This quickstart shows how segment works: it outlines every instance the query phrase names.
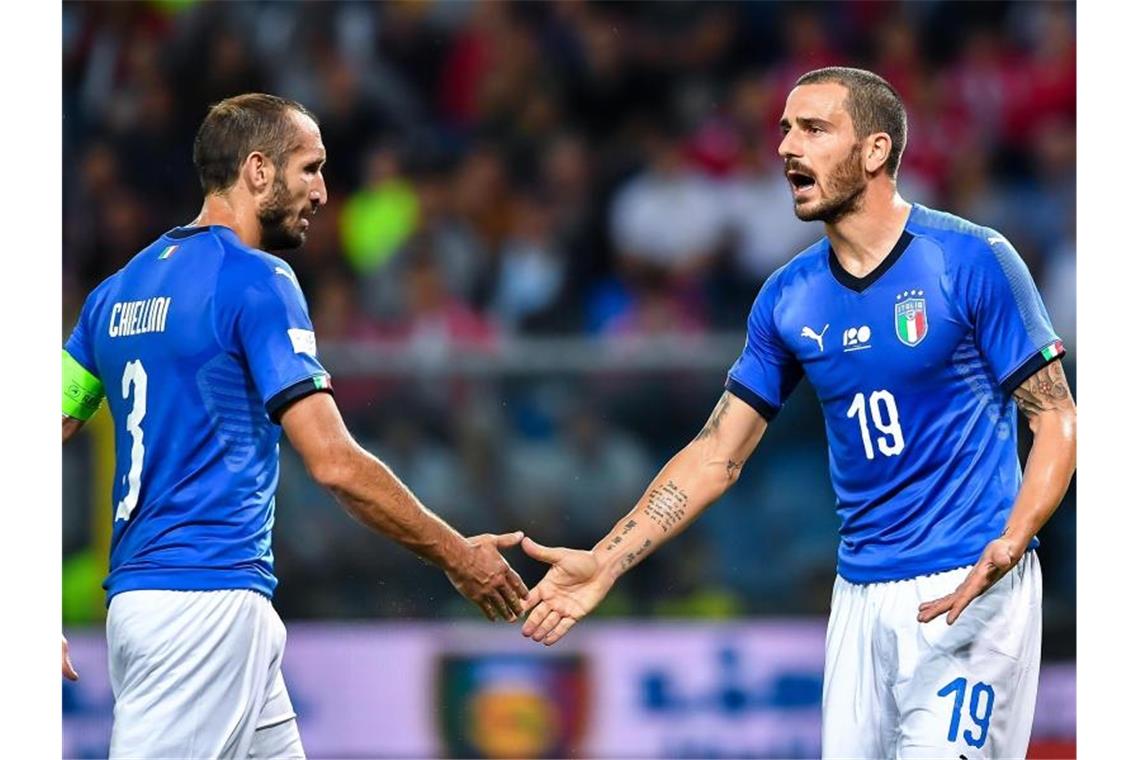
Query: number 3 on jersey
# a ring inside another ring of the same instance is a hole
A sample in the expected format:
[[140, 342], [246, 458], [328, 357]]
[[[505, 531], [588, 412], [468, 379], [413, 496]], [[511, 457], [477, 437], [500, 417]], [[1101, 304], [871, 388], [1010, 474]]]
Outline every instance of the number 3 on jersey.
[[875, 455], [868, 423], [867, 407], [870, 406], [870, 415], [878, 431], [883, 434], [876, 439], [878, 450], [885, 456], [896, 456], [903, 450], [905, 443], [898, 415], [898, 411], [894, 396], [888, 390], [878, 390], [871, 393], [868, 400], [862, 392], [856, 394], [847, 413], [848, 418], [858, 417], [865, 454], [868, 460], [873, 460]]
[[134, 360], [126, 364], [122, 379], [122, 395], [124, 400], [130, 400], [132, 385], [134, 390], [133, 404], [126, 420], [126, 428], [132, 439], [129, 471], [127, 477], [127, 492], [117, 506], [115, 520], [127, 520], [137, 505], [141, 483], [141, 475], [145, 453], [144, 437], [141, 423], [146, 414], [147, 374], [140, 360]]

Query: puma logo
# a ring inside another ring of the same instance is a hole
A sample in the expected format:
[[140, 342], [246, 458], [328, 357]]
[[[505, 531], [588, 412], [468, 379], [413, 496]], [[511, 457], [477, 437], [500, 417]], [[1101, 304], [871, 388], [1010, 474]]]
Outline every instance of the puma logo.
[[829, 327], [829, 323], [824, 326], [823, 331], [817, 334], [810, 327], [804, 326], [801, 332], [801, 337], [812, 339], [818, 343], [819, 349], [822, 353], [823, 349], [823, 337]]

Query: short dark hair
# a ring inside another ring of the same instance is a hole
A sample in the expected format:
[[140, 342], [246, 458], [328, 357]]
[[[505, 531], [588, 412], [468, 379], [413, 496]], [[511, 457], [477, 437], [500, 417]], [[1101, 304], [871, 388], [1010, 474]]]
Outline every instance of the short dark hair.
[[848, 94], [845, 104], [846, 109], [851, 116], [856, 136], [862, 139], [873, 133], [883, 132], [889, 135], [892, 141], [892, 147], [885, 165], [891, 179], [896, 179], [907, 138], [907, 120], [905, 108], [897, 90], [884, 79], [878, 75], [866, 70], [846, 67], [826, 67], [806, 73], [797, 80], [796, 86], [812, 84], [837, 83], [847, 88]]
[[241, 163], [252, 151], [263, 151], [279, 169], [297, 144], [295, 124], [289, 116], [289, 111], [296, 111], [317, 121], [315, 116], [300, 103], [278, 96], [261, 93], [247, 93], [223, 100], [212, 105], [197, 132], [193, 148], [193, 159], [203, 191], [206, 195], [228, 189], [237, 179]]

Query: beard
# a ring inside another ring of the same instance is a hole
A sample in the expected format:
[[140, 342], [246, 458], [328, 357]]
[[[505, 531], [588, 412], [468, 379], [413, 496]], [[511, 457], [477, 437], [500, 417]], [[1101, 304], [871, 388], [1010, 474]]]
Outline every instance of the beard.
[[829, 196], [821, 198], [817, 205], [813, 207], [794, 205], [794, 212], [801, 221], [822, 221], [826, 224], [835, 224], [843, 218], [861, 208], [867, 185], [861, 166], [861, 146], [855, 145], [847, 159], [839, 164], [827, 178], [827, 184], [831, 189]]
[[306, 237], [305, 232], [299, 228], [299, 220], [293, 219], [288, 188], [278, 173], [274, 179], [272, 192], [268, 200], [259, 209], [257, 215], [261, 228], [261, 247], [266, 250], [289, 250], [299, 248], [304, 244]]

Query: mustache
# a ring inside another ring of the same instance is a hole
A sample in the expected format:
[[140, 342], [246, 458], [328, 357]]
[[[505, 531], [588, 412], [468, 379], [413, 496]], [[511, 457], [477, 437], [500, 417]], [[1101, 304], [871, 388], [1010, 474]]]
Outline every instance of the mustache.
[[789, 172], [797, 172], [814, 178], [816, 174], [795, 159], [790, 159], [785, 162], [785, 175]]

